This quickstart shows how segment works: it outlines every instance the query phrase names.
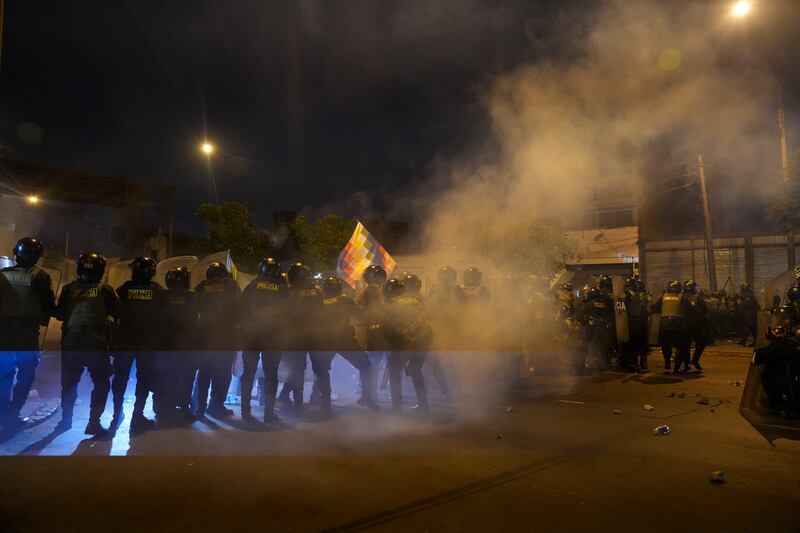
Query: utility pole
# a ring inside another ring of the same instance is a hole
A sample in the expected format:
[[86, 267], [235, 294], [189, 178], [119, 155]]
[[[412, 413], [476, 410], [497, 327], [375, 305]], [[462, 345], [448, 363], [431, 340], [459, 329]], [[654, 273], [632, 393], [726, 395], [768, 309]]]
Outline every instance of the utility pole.
[[704, 166], [702, 155], [697, 155], [697, 163], [703, 210], [705, 226], [705, 233], [708, 273], [709, 279], [709, 285], [711, 290], [717, 290], [716, 269], [714, 251], [712, 223], [708, 197], [707, 186], [705, 177]]
[[789, 177], [788, 149], [787, 142], [785, 123], [784, 110], [782, 102], [782, 98], [780, 88], [778, 90], [778, 123], [780, 136], [781, 164], [782, 176], [784, 180], [788, 181]]

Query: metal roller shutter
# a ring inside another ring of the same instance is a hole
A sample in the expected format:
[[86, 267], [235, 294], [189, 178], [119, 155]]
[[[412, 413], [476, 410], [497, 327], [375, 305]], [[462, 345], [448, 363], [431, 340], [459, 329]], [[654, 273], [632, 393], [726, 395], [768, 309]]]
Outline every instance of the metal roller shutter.
[[754, 267], [754, 279], [753, 288], [756, 295], [760, 302], [764, 305], [764, 291], [766, 283], [787, 271], [788, 261], [788, 251], [785, 247], [757, 247], [753, 249]]
[[691, 278], [692, 273], [691, 250], [670, 250], [668, 251], [646, 251], [646, 263], [647, 267], [646, 272], [647, 278], [645, 281], [653, 294], [660, 294], [663, 290], [664, 286], [670, 281], [676, 279], [682, 282]]

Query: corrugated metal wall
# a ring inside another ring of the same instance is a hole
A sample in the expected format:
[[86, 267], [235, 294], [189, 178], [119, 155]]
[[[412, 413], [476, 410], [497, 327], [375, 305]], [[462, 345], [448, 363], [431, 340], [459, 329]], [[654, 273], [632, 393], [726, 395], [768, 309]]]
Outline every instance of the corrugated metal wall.
[[[786, 235], [763, 235], [750, 238], [752, 248], [748, 248], [745, 237], [738, 236], [714, 239], [717, 284], [718, 288], [728, 291], [737, 290], [740, 285], [748, 280], [747, 275], [748, 271], [752, 273], [751, 283], [762, 304], [765, 297], [765, 287], [768, 282], [790, 269]], [[693, 278], [702, 289], [709, 286], [706, 261], [705, 239], [694, 239], [665, 241], [649, 241], [642, 243], [641, 260], [644, 280], [654, 293], [661, 292], [666, 283], [675, 279], [683, 281]], [[800, 246], [796, 246], [795, 257], [800, 258]], [[748, 253], [750, 249], [752, 265], [747, 265]]]

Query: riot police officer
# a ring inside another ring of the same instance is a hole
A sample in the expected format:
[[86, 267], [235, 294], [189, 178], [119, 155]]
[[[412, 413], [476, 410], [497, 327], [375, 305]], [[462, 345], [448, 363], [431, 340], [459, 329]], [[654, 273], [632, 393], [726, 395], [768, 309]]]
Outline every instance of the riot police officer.
[[[614, 322], [614, 304], [609, 294], [598, 287], [591, 287], [586, 294], [586, 301], [582, 307], [579, 322], [584, 328], [585, 335], [584, 343], [591, 355], [598, 360], [601, 367], [606, 369], [610, 366], [614, 342], [613, 326]], [[581, 373], [585, 368], [585, 354], [578, 353], [574, 362], [575, 370]]]
[[760, 308], [758, 303], [749, 284], [745, 283], [741, 285], [738, 298], [736, 299], [735, 308], [741, 321], [741, 338], [740, 343], [742, 346], [746, 345], [748, 337], [752, 336], [754, 346], [756, 339], [757, 314]]
[[[452, 400], [447, 380], [440, 355], [436, 352], [429, 352], [426, 356], [425, 365], [429, 367], [438, 386], [444, 402], [448, 403]], [[403, 284], [405, 293], [416, 296], [424, 304], [424, 299], [421, 293], [422, 283], [419, 277], [412, 273], [404, 273], [401, 279]]]
[[689, 313], [687, 300], [682, 293], [680, 281], [674, 280], [667, 285], [666, 290], [657, 300], [653, 308], [653, 312], [661, 314], [659, 333], [659, 341], [664, 359], [665, 372], [671, 369], [672, 349], [676, 348], [674, 374], [689, 369], [689, 339], [687, 323], [687, 317]]
[[358, 311], [356, 304], [352, 299], [342, 294], [342, 285], [340, 279], [335, 276], [328, 276], [322, 283], [323, 306], [321, 312], [321, 326], [322, 347], [333, 356], [338, 353], [358, 371], [361, 385], [361, 397], [357, 400], [358, 404], [373, 410], [380, 410], [371, 393], [375, 389], [374, 380], [376, 379], [372, 364], [366, 352], [362, 350], [355, 336], [352, 321]]
[[557, 309], [563, 314], [562, 310], [566, 307], [568, 311], [568, 316], [572, 316], [575, 311], [575, 296], [571, 282], [566, 282], [561, 284], [559, 292], [557, 296]]
[[767, 397], [767, 407], [771, 415], [783, 418], [797, 418], [800, 414], [800, 351], [797, 344], [798, 339], [791, 334], [789, 326], [780, 325], [769, 328], [768, 337], [771, 343], [766, 347], [758, 349], [754, 355], [753, 366], [763, 366], [761, 382]]
[[165, 306], [162, 321], [161, 348], [169, 352], [159, 380], [160, 395], [164, 396], [164, 404], [177, 407], [179, 416], [185, 421], [190, 422], [194, 420], [191, 404], [192, 389], [199, 366], [199, 360], [195, 350], [202, 347], [198, 339], [199, 334], [198, 323], [198, 304], [195, 291], [191, 287], [191, 274], [188, 268], [181, 266], [170, 269], [165, 276], [166, 291], [164, 299]]
[[624, 348], [627, 364], [636, 369], [644, 371], [648, 369], [647, 359], [648, 343], [648, 324], [650, 311], [649, 307], [648, 296], [644, 289], [644, 283], [634, 278], [627, 278], [624, 286], [626, 310], [629, 329], [629, 341]]
[[[43, 243], [34, 237], [26, 237], [19, 240], [12, 252], [16, 265], [0, 270], [0, 427], [10, 431], [24, 424], [19, 415], [30, 391], [39, 361], [39, 327], [47, 325], [54, 306], [55, 297], [50, 276], [36, 265], [43, 254]], [[16, 373], [16, 385], [11, 390]]]
[[684, 292], [688, 305], [687, 325], [689, 338], [689, 342], [694, 342], [694, 353], [691, 359], [691, 363], [698, 371], [702, 370], [700, 363], [700, 359], [707, 344], [707, 340], [709, 336], [709, 318], [710, 312], [705, 300], [699, 295], [697, 284], [692, 280], [687, 280], [684, 285]]
[[278, 382], [278, 371], [281, 359], [281, 350], [286, 349], [286, 314], [288, 310], [288, 286], [283, 276], [281, 267], [277, 260], [272, 257], [261, 260], [257, 277], [248, 284], [243, 293], [244, 312], [241, 321], [244, 343], [247, 350], [242, 353], [243, 362], [241, 406], [241, 417], [246, 420], [252, 419], [251, 407], [252, 393], [258, 362], [260, 356], [264, 375], [264, 387], [261, 392], [265, 400], [264, 423], [273, 423], [279, 420], [274, 411]]
[[[112, 428], [118, 428], [123, 418], [123, 404], [133, 360], [136, 359], [137, 375], [134, 407], [130, 425], [131, 431], [142, 431], [154, 428], [154, 422], [144, 416], [144, 408], [150, 392], [156, 392], [157, 375], [155, 350], [159, 348], [158, 343], [164, 297], [161, 285], [153, 281], [156, 271], [156, 261], [149, 257], [137, 257], [130, 263], [131, 279], [122, 284], [116, 291], [120, 299], [118, 318], [119, 334], [113, 359], [113, 369], [114, 373], [111, 386], [114, 410]], [[167, 419], [173, 413], [164, 412]], [[157, 412], [159, 406], [153, 405]]]
[[211, 397], [207, 409], [208, 414], [216, 418], [232, 416], [233, 411], [224, 406], [232, 376], [231, 369], [235, 352], [238, 348], [238, 305], [241, 292], [238, 285], [222, 262], [214, 261], [207, 267], [206, 279], [200, 282], [195, 289], [197, 296], [200, 316], [199, 325], [203, 335], [206, 352], [202, 355], [197, 381], [197, 399], [196, 414], [201, 418], [206, 412], [207, 401], [210, 385]]
[[[359, 307], [358, 316], [360, 325], [366, 328], [366, 348], [376, 377], [385, 354], [386, 344], [380, 325], [383, 311], [382, 288], [387, 279], [387, 273], [381, 265], [373, 264], [365, 269], [363, 273], [364, 289], [355, 301]], [[370, 393], [370, 398], [377, 399], [377, 378], [372, 382], [373, 389]]]
[[451, 266], [444, 266], [437, 273], [437, 283], [431, 290], [427, 299], [427, 306], [434, 320], [433, 327], [436, 332], [436, 349], [461, 349], [466, 348], [460, 339], [462, 327], [461, 323], [463, 307], [467, 299], [462, 288], [457, 285], [457, 272]]
[[62, 288], [54, 314], [55, 317], [63, 322], [62, 329], [61, 403], [62, 417], [57, 427], [63, 430], [71, 427], [78, 386], [84, 368], [88, 368], [93, 384], [91, 396], [89, 421], [85, 429], [86, 434], [100, 436], [107, 434], [100, 421], [109, 393], [112, 368], [108, 351], [110, 346], [110, 326], [108, 318], [118, 316], [119, 299], [113, 288], [102, 281], [105, 270], [106, 262], [102, 255], [93, 252], [82, 254], [77, 261], [76, 267], [77, 279]]
[[482, 273], [477, 267], [469, 267], [464, 272], [462, 277], [463, 281], [461, 289], [468, 303], [475, 301], [480, 302], [485, 305], [489, 304], [491, 300], [491, 294], [487, 287], [482, 285]]
[[420, 412], [427, 414], [429, 410], [422, 368], [425, 362], [425, 357], [434, 336], [421, 300], [416, 294], [406, 294], [402, 280], [391, 278], [384, 287], [385, 311], [381, 326], [391, 352], [388, 356], [388, 365], [392, 410], [396, 412], [402, 408], [402, 369], [412, 378], [417, 398], [417, 404]]
[[288, 373], [287, 381], [284, 386], [287, 395], [291, 393], [296, 411], [302, 411], [304, 397], [304, 377], [306, 365], [306, 353], [310, 354], [312, 366], [320, 392], [320, 401], [323, 415], [329, 416], [331, 412], [330, 366], [331, 362], [329, 354], [319, 351], [321, 346], [319, 326], [322, 307], [322, 293], [315, 285], [308, 266], [298, 261], [290, 266], [287, 275], [289, 283], [290, 303], [289, 321], [291, 325], [290, 352], [284, 352], [283, 356], [287, 363]]

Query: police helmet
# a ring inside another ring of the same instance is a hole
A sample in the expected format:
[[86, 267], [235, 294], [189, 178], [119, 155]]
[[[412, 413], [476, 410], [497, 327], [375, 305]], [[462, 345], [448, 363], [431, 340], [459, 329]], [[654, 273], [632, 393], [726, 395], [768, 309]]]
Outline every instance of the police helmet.
[[156, 261], [149, 257], [137, 257], [128, 265], [131, 269], [132, 277], [133, 281], [149, 281], [156, 275]]
[[603, 292], [597, 287], [591, 287], [586, 293], [586, 299], [589, 300], [598, 299], [603, 297]]
[[567, 292], [572, 292], [573, 288], [571, 283], [570, 282], [566, 282], [561, 285], [561, 290]]
[[24, 268], [30, 268], [36, 265], [36, 264], [43, 255], [43, 245], [41, 241], [34, 237], [25, 237], [20, 239], [14, 248], [12, 254], [16, 264]]
[[322, 284], [321, 289], [325, 298], [331, 298], [342, 295], [342, 284], [339, 278], [335, 276], [329, 276], [324, 279]]
[[752, 289], [748, 283], [743, 283], [740, 287], [740, 294], [745, 295], [743, 294], [748, 294], [752, 293]]
[[373, 264], [365, 269], [363, 276], [365, 283], [369, 286], [381, 287], [386, 282], [387, 276], [387, 272], [379, 265]]
[[310, 268], [306, 265], [300, 262], [296, 262], [290, 266], [287, 275], [288, 280], [291, 286], [298, 287], [306, 285], [310, 282], [311, 276]]
[[798, 315], [797, 308], [792, 305], [781, 305], [772, 312], [774, 319], [777, 324], [789, 326], [797, 323], [798, 319]]
[[394, 278], [390, 278], [386, 283], [383, 288], [383, 295], [385, 300], [388, 301], [398, 296], [402, 295], [405, 291], [405, 287], [403, 283], [400, 279]]
[[169, 269], [165, 276], [165, 283], [168, 289], [173, 290], [181, 290], [179, 289], [187, 290], [190, 288], [191, 280], [191, 274], [189, 269], [183, 266], [180, 266]]
[[666, 292], [672, 294], [678, 294], [682, 291], [682, 287], [680, 282], [677, 280], [672, 280], [667, 284], [666, 288]]
[[228, 277], [229, 273], [227, 269], [224, 264], [218, 261], [213, 261], [215, 262], [210, 263], [207, 269], [206, 274], [206, 278], [210, 280], [213, 279], [220, 279]]
[[789, 302], [796, 303], [800, 303], [800, 284], [795, 283], [786, 291], [786, 295]]
[[628, 277], [627, 279], [626, 277], [624, 288], [628, 290], [634, 291], [638, 291], [639, 287], [638, 286], [638, 280], [634, 278], [630, 277]]
[[266, 279], [275, 280], [281, 277], [281, 273], [282, 273], [280, 265], [277, 260], [271, 257], [262, 259], [258, 268], [258, 277], [261, 279]]
[[698, 290], [698, 288], [697, 283], [693, 280], [687, 280], [684, 284], [684, 292], [686, 292], [692, 294], [697, 294]]
[[101, 254], [93, 252], [81, 254], [76, 263], [76, 271], [78, 280], [82, 281], [99, 282], [103, 277], [106, 265], [106, 260]]
[[457, 273], [454, 268], [448, 266], [444, 266], [438, 271], [437, 275], [437, 279], [440, 285], [451, 286], [455, 284], [457, 280]]
[[419, 294], [421, 290], [422, 283], [419, 277], [412, 273], [405, 273], [402, 279], [402, 282], [408, 293]]
[[481, 285], [482, 279], [482, 272], [478, 268], [474, 267], [469, 267], [464, 271], [463, 276], [463, 281], [465, 286], [470, 287], [477, 287]]
[[599, 277], [598, 283], [598, 287], [603, 290], [613, 291], [613, 282], [611, 277], [604, 274]]
[[785, 340], [788, 336], [788, 331], [786, 327], [781, 325], [773, 327], [768, 327], [766, 335], [767, 339], [772, 341], [779, 340]]

